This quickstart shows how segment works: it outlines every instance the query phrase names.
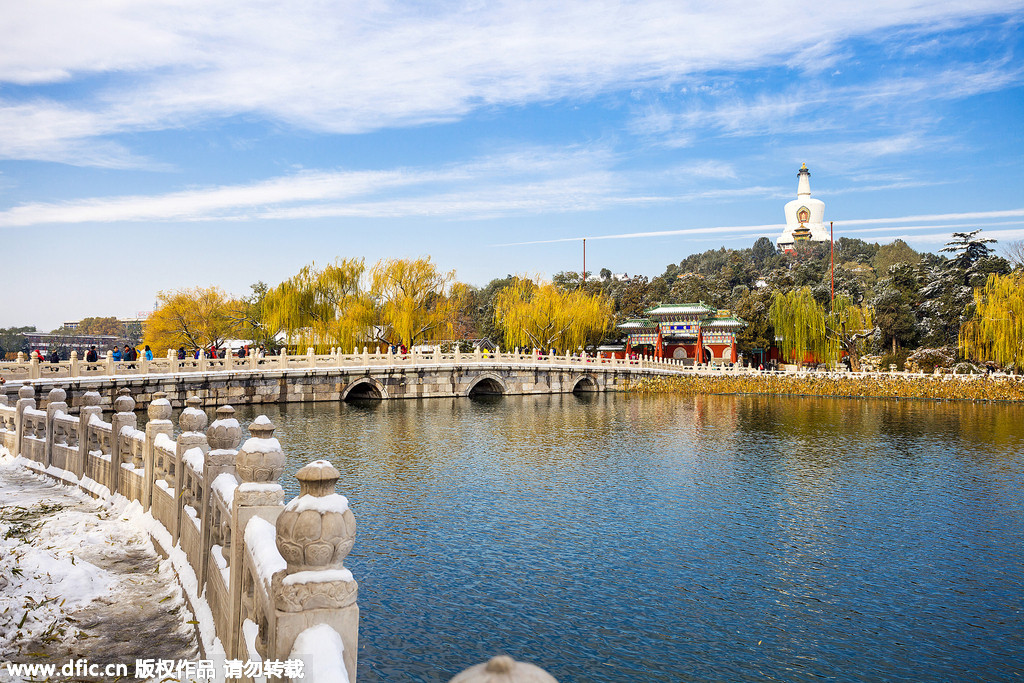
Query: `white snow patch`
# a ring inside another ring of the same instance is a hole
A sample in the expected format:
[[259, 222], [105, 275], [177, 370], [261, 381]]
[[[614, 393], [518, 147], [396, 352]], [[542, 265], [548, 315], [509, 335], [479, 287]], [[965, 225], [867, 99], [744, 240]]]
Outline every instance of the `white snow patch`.
[[190, 466], [195, 471], [201, 474], [204, 470], [205, 455], [200, 447], [193, 447], [185, 452], [182, 457], [184, 463]]
[[281, 446], [277, 438], [272, 437], [268, 438], [249, 437], [242, 447], [242, 450], [252, 453], [267, 453], [281, 451]]
[[270, 419], [265, 415], [261, 414], [255, 418], [252, 424], [260, 425], [271, 424]]
[[287, 576], [282, 581], [283, 585], [288, 585], [329, 582], [338, 581], [350, 582], [354, 580], [353, 576], [349, 569], [343, 567], [341, 569], [301, 571]]
[[242, 626], [243, 635], [248, 654], [248, 660], [256, 662], [261, 662], [262, 658], [256, 647], [256, 642], [259, 632], [259, 628], [256, 623], [249, 619], [244, 619]]
[[343, 659], [344, 647], [341, 637], [332, 627], [326, 624], [319, 624], [306, 629], [299, 634], [294, 642], [290, 658], [304, 660], [302, 683], [350, 683]]
[[173, 453], [176, 451], [176, 442], [165, 433], [162, 432], [157, 434], [154, 440], [154, 446]]
[[315, 496], [308, 494], [300, 496], [289, 502], [285, 508], [286, 511], [303, 512], [309, 510], [317, 511], [321, 513], [332, 512], [343, 513], [349, 509], [348, 499], [345, 496], [335, 493], [324, 496]]
[[231, 509], [235, 490], [238, 485], [237, 481], [234, 475], [226, 472], [215, 477], [211, 485], [211, 489], [220, 495], [226, 506]]
[[272, 578], [275, 572], [287, 570], [287, 563], [277, 550], [276, 543], [276, 528], [272, 523], [260, 517], [253, 517], [246, 526], [244, 536], [245, 543], [252, 556], [255, 570], [269, 591]]

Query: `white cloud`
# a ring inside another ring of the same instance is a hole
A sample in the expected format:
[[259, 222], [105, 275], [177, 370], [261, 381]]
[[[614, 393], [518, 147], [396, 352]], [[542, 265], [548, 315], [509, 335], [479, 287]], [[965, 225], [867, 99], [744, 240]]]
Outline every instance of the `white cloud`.
[[[997, 211], [938, 214], [883, 218], [853, 219], [834, 221], [835, 226], [848, 226], [882, 224], [890, 224], [890, 227], [878, 229], [856, 228], [843, 230], [843, 234], [862, 234], [893, 230], [891, 224], [914, 222], [932, 223], [945, 220], [972, 221], [971, 223], [933, 224], [914, 226], [900, 226], [900, 231], [956, 228], [972, 229], [989, 226], [1019, 225], [1022, 221], [996, 221], [992, 219], [1024, 216], [1024, 208]], [[785, 224], [768, 224], [763, 225], [702, 227], [622, 233], [607, 235], [584, 235], [573, 237], [502, 244], [497, 246], [509, 246], [578, 241], [584, 238], [591, 240], [616, 240], [693, 235], [726, 235], [737, 232], [742, 236], [778, 235]], [[902, 239], [913, 239], [919, 241], [935, 240], [937, 235], [943, 235], [948, 242], [950, 232], [925, 235], [897, 235]], [[1018, 234], [1022, 230], [998, 230], [985, 233], [985, 236], [1001, 239]], [[894, 239], [891, 235], [886, 237], [870, 236], [871, 240]]]
[[[123, 0], [78, 5], [56, 0], [38, 0], [5, 8], [0, 57], [0, 82], [34, 85], [68, 82], [85, 92], [34, 100], [28, 112], [18, 110], [24, 103], [7, 99], [0, 127], [15, 134], [0, 151], [7, 158], [53, 158], [66, 148], [73, 163], [140, 163], [122, 150], [89, 154], [82, 141], [120, 132], [174, 128], [198, 119], [252, 113], [320, 132], [349, 133], [456, 119], [479, 107], [515, 105], [679, 81], [688, 74], [786, 64], [830, 63], [841, 40], [887, 27], [948, 25], [995, 13], [1012, 13], [1022, 6], [1020, 0], [981, 0], [972, 3], [881, 0], [851, 4], [817, 3], [801, 9], [800, 30], [794, 30], [791, 6], [783, 3], [649, 1], [645, 2], [550, 2], [516, 0], [494, 3], [307, 2], [168, 0], [140, 3]], [[722, 111], [726, 126], [739, 131], [746, 117], [762, 118], [793, 109], [794, 102], [754, 102], [754, 113]], [[68, 122], [31, 130], [14, 126], [18, 120]]]

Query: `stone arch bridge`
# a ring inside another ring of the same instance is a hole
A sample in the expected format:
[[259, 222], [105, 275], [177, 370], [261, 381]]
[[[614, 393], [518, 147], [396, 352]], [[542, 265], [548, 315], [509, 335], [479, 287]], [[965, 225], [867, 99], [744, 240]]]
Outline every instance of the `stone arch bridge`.
[[100, 393], [102, 405], [112, 404], [120, 389], [127, 388], [142, 407], [158, 392], [163, 392], [175, 406], [183, 406], [188, 397], [197, 396], [206, 405], [322, 401], [381, 400], [489, 395], [544, 394], [616, 391], [642, 376], [677, 374], [694, 370], [669, 359], [614, 359], [567, 355], [561, 356], [524, 353], [426, 354], [370, 354], [369, 353], [284, 355], [260, 358], [186, 359], [169, 358], [135, 362], [115, 361], [110, 357], [91, 364], [73, 358], [60, 364], [25, 360], [0, 364], [0, 373], [8, 382], [3, 389], [13, 395], [21, 384], [32, 384], [41, 396], [54, 387], [66, 390], [71, 408], [80, 404], [85, 391]]

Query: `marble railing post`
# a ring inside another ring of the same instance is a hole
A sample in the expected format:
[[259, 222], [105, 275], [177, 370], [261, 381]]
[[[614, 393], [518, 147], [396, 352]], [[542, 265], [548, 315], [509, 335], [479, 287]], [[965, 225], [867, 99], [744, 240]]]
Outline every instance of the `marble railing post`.
[[306, 355], [307, 363], [308, 367], [312, 368], [316, 368], [316, 360], [314, 351], [314, 347], [307, 347], [307, 351]]
[[76, 351], [71, 351], [70, 356], [70, 376], [73, 378], [79, 377], [80, 375], [79, 359]]
[[113, 352], [108, 349], [105, 359], [105, 374], [111, 376], [116, 375], [116, 369], [115, 362], [113, 358]]
[[286, 348], [282, 348], [279, 353], [279, 366], [282, 370], [288, 368], [288, 358], [286, 354]]
[[160, 434], [166, 434], [169, 438], [173, 432], [173, 425], [170, 419], [172, 408], [165, 392], [155, 392], [147, 410], [149, 418], [145, 431], [146, 435], [143, 452], [143, 464], [145, 477], [142, 488], [142, 505], [145, 510], [150, 510], [152, 502], [152, 491], [155, 484], [155, 469], [156, 462], [154, 445], [156, 437]]
[[201, 517], [201, 543], [200, 566], [198, 570], [200, 586], [206, 581], [209, 569], [209, 555], [213, 543], [214, 527], [213, 522], [214, 518], [212, 492], [212, 482], [222, 473], [236, 474], [235, 462], [241, 435], [241, 428], [235, 416], [235, 411], [231, 405], [225, 405], [216, 410], [217, 419], [206, 429], [206, 438], [209, 449], [205, 455], [203, 463], [202, 498], [198, 507]]
[[30, 360], [29, 377], [31, 379], [39, 379], [40, 375], [40, 366], [39, 359], [33, 355]]
[[59, 388], [52, 388], [48, 394], [46, 410], [47, 414], [46, 427], [46, 439], [44, 461], [43, 463], [44, 467], [49, 467], [52, 462], [54, 423], [54, 419], [57, 412], [67, 413], [68, 409], [68, 405], [65, 401], [66, 397], [66, 390]]
[[514, 660], [510, 657], [502, 655], [494, 657], [487, 662], [470, 667], [464, 670], [451, 679], [448, 683], [491, 683], [498, 680], [504, 683], [558, 683], [556, 679], [542, 668], [532, 664]]
[[102, 419], [102, 409], [100, 405], [100, 394], [91, 390], [82, 395], [82, 404], [79, 410], [79, 423], [78, 446], [79, 456], [75, 462], [75, 467], [71, 470], [74, 475], [80, 479], [84, 476], [90, 450], [93, 428], [90, 424], [91, 419], [94, 414]]
[[221, 636], [228, 657], [246, 658], [245, 646], [241, 639], [242, 622], [246, 616], [242, 614], [241, 601], [245, 546], [245, 527], [253, 517], [259, 516], [274, 524], [283, 507], [284, 492], [278, 481], [284, 469], [285, 457], [277, 439], [273, 438], [274, 426], [266, 416], [260, 415], [249, 427], [251, 437], [243, 445], [236, 457], [236, 473], [241, 482], [235, 490], [232, 502], [231, 527], [229, 610], [230, 633]]
[[[306, 465], [295, 475], [300, 484], [300, 494], [285, 506], [276, 521], [276, 546], [288, 566], [283, 576], [275, 575], [272, 585], [273, 633], [266, 634], [267, 656], [273, 659], [286, 659], [292, 654], [296, 639], [305, 629], [317, 624], [326, 624], [335, 630], [342, 639], [344, 664], [350, 681], [355, 681], [358, 646], [358, 584], [344, 565], [344, 559], [353, 547], [356, 533], [356, 522], [345, 497], [334, 492], [339, 471], [323, 459]], [[315, 657], [323, 654], [314, 652], [297, 654]]]
[[24, 420], [24, 413], [27, 408], [35, 409], [36, 405], [34, 386], [28, 385], [24, 385], [19, 388], [18, 394], [19, 398], [16, 404], [15, 423], [15, 446], [16, 450], [14, 455], [22, 455], [22, 444], [25, 431]]
[[210, 449], [204, 431], [207, 425], [208, 417], [202, 409], [202, 400], [195, 396], [186, 399], [186, 407], [179, 416], [179, 423], [180, 433], [177, 439], [174, 457], [174, 473], [173, 484], [176, 502], [176, 519], [175, 528], [171, 530], [173, 544], [178, 542], [182, 521], [183, 507], [186, 502], [184, 495], [184, 466], [183, 457], [186, 452], [194, 448], [199, 448], [205, 456]]
[[137, 426], [137, 417], [134, 412], [136, 403], [130, 394], [130, 390], [122, 387], [113, 403], [114, 413], [111, 417], [111, 452], [109, 489], [112, 494], [120, 492], [121, 484], [121, 464], [123, 462], [122, 451], [121, 429], [127, 426], [134, 430]]

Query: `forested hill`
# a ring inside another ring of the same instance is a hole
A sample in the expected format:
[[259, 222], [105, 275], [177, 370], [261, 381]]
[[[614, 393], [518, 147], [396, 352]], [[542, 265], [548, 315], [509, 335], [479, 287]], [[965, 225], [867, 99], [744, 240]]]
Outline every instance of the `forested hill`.
[[[944, 250], [949, 256], [917, 252], [900, 239], [886, 246], [840, 236], [835, 242], [835, 291], [872, 307], [877, 328], [868, 350], [881, 354], [894, 352], [900, 365], [910, 351], [920, 348], [955, 347], [961, 323], [973, 313], [973, 288], [983, 286], [989, 273], [1009, 274], [1015, 264], [995, 254], [992, 243], [977, 232], [956, 234]], [[809, 286], [820, 304], [827, 307], [831, 295], [830, 243], [799, 243], [796, 254], [778, 253], [772, 240], [762, 236], [750, 248], [709, 250], [668, 265], [663, 274], [650, 278], [641, 275], [617, 279], [605, 268], [598, 277], [590, 276], [585, 286], [588, 291], [605, 293], [613, 298], [618, 319], [643, 316], [644, 310], [660, 302], [702, 302], [731, 311], [749, 324], [739, 338], [741, 352], [770, 346], [775, 337], [767, 316], [774, 293]], [[556, 285], [566, 289], [580, 286], [580, 274], [564, 271], [553, 278]], [[507, 279], [493, 281], [480, 295], [506, 284]]]

